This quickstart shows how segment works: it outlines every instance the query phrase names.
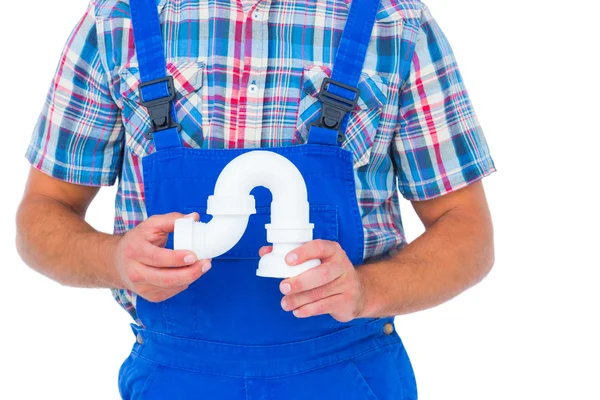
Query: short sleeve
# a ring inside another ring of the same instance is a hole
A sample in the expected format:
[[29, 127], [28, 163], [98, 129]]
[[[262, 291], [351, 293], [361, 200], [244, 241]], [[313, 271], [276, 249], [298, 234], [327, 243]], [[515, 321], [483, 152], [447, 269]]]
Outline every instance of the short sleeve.
[[55, 178], [80, 185], [101, 186], [113, 184], [120, 172], [123, 144], [123, 127], [119, 109], [112, 98], [107, 76], [103, 68], [98, 47], [96, 24], [93, 6], [90, 4], [87, 11], [70, 35], [61, 56], [60, 61], [26, 153], [26, 157], [35, 168]]
[[485, 138], [470, 100], [450, 45], [447, 39], [428, 9], [424, 7], [411, 62], [410, 72], [399, 96], [401, 121], [394, 137], [392, 154], [396, 165], [399, 188], [404, 197], [412, 201], [431, 199], [461, 188], [494, 172], [495, 168]]

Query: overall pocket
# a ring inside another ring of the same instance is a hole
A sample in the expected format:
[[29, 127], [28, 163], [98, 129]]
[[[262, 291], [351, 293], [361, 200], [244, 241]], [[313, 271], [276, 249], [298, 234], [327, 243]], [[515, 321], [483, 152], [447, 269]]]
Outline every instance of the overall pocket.
[[[358, 87], [360, 93], [356, 107], [350, 112], [344, 140], [342, 147], [352, 152], [354, 168], [358, 168], [368, 163], [370, 158], [373, 140], [377, 132], [382, 107], [387, 102], [388, 88], [388, 83], [385, 78], [377, 75], [371, 75], [363, 73], [359, 78]], [[318, 96], [323, 80], [331, 75], [331, 69], [326, 66], [308, 65], [304, 70], [302, 78], [302, 89], [294, 141], [298, 144], [306, 143], [311, 123], [316, 121], [321, 111], [321, 103]]]
[[378, 400], [417, 400], [417, 392], [414, 372], [406, 351], [401, 341], [395, 343], [386, 345], [375, 350], [357, 357], [349, 361], [352, 365], [358, 380], [362, 381], [371, 391]]
[[[176, 94], [174, 103], [178, 120], [182, 128], [180, 133], [183, 140], [188, 147], [200, 147], [203, 141], [202, 126], [202, 96], [203, 78], [205, 66], [202, 62], [179, 61], [167, 62], [167, 73], [173, 77]], [[147, 109], [140, 104], [140, 96], [138, 88], [140, 83], [139, 66], [135, 64], [126, 64], [119, 72], [119, 85], [118, 92], [122, 100], [122, 116], [125, 132], [127, 149], [140, 158], [154, 152], [154, 145], [152, 140], [146, 137], [146, 133], [150, 131], [151, 125]]]
[[300, 400], [311, 399], [336, 399], [359, 400], [398, 400], [398, 398], [390, 397], [379, 398], [376, 395], [357, 369], [349, 360], [331, 365], [308, 372], [278, 379], [268, 383], [271, 387], [271, 393], [274, 399]]
[[149, 387], [152, 385], [160, 368], [159, 365], [141, 358], [133, 351], [124, 362], [120, 368], [118, 378], [118, 386], [120, 395], [123, 400], [137, 400], [146, 399]]

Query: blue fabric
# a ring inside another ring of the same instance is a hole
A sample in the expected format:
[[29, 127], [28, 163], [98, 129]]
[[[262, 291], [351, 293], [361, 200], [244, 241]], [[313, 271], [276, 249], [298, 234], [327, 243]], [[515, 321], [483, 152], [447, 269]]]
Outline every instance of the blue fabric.
[[[131, 13], [134, 35], [136, 51], [139, 65], [140, 77], [142, 82], [146, 82], [165, 77], [166, 73], [166, 61], [164, 55], [164, 49], [156, 0], [130, 0]], [[157, 98], [165, 97], [169, 95], [166, 82], [146, 87], [141, 94], [145, 101], [153, 100]]]
[[153, 137], [156, 150], [162, 150], [166, 149], [179, 147], [183, 146], [182, 140], [177, 128], [170, 128], [165, 130], [153, 133]]
[[[378, 9], [379, 1], [367, 0], [353, 0], [350, 9], [345, 26], [336, 55], [333, 69], [331, 75], [332, 79], [352, 87], [357, 87], [369, 44]], [[354, 100], [355, 93], [342, 87], [330, 84], [327, 90], [331, 93], [345, 98], [349, 100]], [[340, 145], [337, 139], [338, 132], [334, 130], [329, 130], [329, 135], [333, 137], [331, 142], [336, 145]], [[314, 134], [320, 138], [327, 133], [323, 131], [313, 132], [315, 127], [311, 126], [309, 133], [309, 137]], [[343, 120], [340, 129], [341, 133], [345, 131], [349, 118], [348, 113]]]
[[[352, 87], [356, 87], [361, 73], [379, 5], [379, 1], [367, 0], [352, 0], [351, 6], [335, 59], [331, 77], [332, 79]], [[330, 92], [350, 99], [354, 99], [354, 93], [339, 87], [330, 87]]]
[[[212, 260], [213, 268], [181, 293], [163, 302], [153, 303], [137, 296], [136, 310], [143, 327], [133, 326], [138, 341], [119, 372], [119, 388], [123, 399], [205, 398], [210, 399], [310, 399], [329, 398], [364, 399], [417, 399], [412, 368], [398, 335], [383, 327], [393, 319], [356, 319], [347, 323], [338, 322], [329, 315], [300, 319], [281, 308], [280, 279], [256, 277], [260, 246], [267, 245], [265, 225], [270, 222], [271, 192], [260, 186], [250, 193], [255, 196], [257, 213], [250, 217], [247, 229], [240, 241], [229, 252]], [[364, 255], [364, 231], [357, 201], [352, 152], [332, 144], [338, 134], [327, 136], [325, 130], [317, 128], [311, 142], [304, 145], [268, 149], [287, 158], [298, 168], [305, 180], [310, 204], [310, 220], [314, 225], [314, 238], [339, 242], [353, 265], [362, 264]], [[157, 151], [142, 159], [145, 203], [148, 216], [173, 212], [199, 212], [203, 221], [208, 222], [207, 201], [223, 168], [236, 157], [253, 149], [191, 149], [172, 139], [178, 129], [167, 129], [163, 138], [155, 138]], [[164, 61], [155, 61], [160, 31], [154, 1], [131, 1], [137, 49], [153, 49], [154, 55], [144, 51], [138, 54], [143, 79], [156, 79], [164, 69]], [[357, 0], [348, 29], [358, 30], [344, 34], [348, 43], [362, 42], [359, 36], [366, 28], [359, 29], [359, 14], [366, 9], [367, 1]], [[361, 62], [354, 61], [343, 69], [358, 82], [355, 69]], [[172, 249], [172, 234], [165, 246]], [[342, 60], [350, 58], [342, 52]]]
[[162, 400], [167, 399], [253, 400], [323, 400], [327, 399], [364, 400], [417, 400], [417, 393], [414, 375], [409, 358], [398, 335], [384, 333], [384, 325], [392, 322], [388, 319], [382, 319], [335, 332], [329, 335], [284, 345], [266, 346], [236, 345], [177, 337], [133, 326], [133, 330], [138, 339], [119, 374], [119, 388], [124, 399]]
[[335, 146], [339, 145], [337, 132], [329, 129], [316, 126], [311, 126], [310, 133], [308, 137], [307, 143], [312, 144], [320, 144], [324, 145]]
[[[259, 258], [258, 252], [261, 246], [267, 245], [265, 225], [270, 222], [271, 193], [261, 186], [252, 191], [256, 201], [257, 214], [250, 216], [248, 227], [238, 244], [225, 254], [213, 260], [211, 270], [182, 293], [159, 304], [151, 303], [139, 297], [136, 304], [138, 317], [148, 329], [175, 335], [221, 342], [262, 345], [290, 342], [327, 334], [349, 326], [366, 323], [359, 319], [347, 324], [340, 323], [328, 315], [300, 320], [280, 307], [282, 295], [279, 289], [280, 280], [256, 277]], [[357, 204], [351, 152], [340, 147], [307, 144], [268, 149], [284, 156], [296, 165], [306, 182], [310, 207], [310, 222], [314, 224], [314, 238], [339, 242], [354, 265], [363, 263], [363, 227]], [[213, 192], [217, 178], [225, 166], [234, 158], [253, 149], [199, 149], [176, 148], [157, 152], [143, 158], [145, 202], [148, 215], [176, 212], [186, 213], [199, 212], [202, 221], [207, 222], [209, 218], [206, 213], [207, 199]], [[166, 247], [173, 246], [170, 238]]]
[[[138, 60], [141, 83], [147, 82], [166, 77], [167, 72], [165, 54], [158, 11], [156, 0], [130, 0], [131, 15], [133, 27], [136, 52]], [[181, 146], [182, 142], [178, 130], [172, 128], [153, 133], [155, 147], [159, 150], [174, 147]], [[140, 98], [145, 101], [149, 101], [170, 96], [166, 81], [143, 87], [140, 91]], [[175, 108], [172, 104], [171, 111], [173, 121], [177, 122]]]

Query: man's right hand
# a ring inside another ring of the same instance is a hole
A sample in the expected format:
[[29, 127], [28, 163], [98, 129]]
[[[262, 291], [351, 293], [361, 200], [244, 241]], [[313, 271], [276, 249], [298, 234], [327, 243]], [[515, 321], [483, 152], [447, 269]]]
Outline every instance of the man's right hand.
[[175, 220], [186, 217], [198, 220], [199, 216], [196, 212], [186, 216], [179, 213], [172, 213], [152, 216], [122, 236], [117, 245], [116, 262], [117, 269], [125, 287], [152, 302], [160, 302], [176, 295], [184, 290], [211, 268], [210, 260], [198, 260], [193, 252], [186, 250], [172, 250], [164, 248], [169, 233], [174, 231]]

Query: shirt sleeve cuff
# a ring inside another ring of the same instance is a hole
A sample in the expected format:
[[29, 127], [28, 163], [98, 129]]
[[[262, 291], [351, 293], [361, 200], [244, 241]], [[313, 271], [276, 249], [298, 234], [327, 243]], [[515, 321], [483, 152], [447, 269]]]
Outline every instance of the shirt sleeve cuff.
[[76, 166], [53, 159], [46, 153], [34, 145], [30, 144], [25, 155], [31, 166], [51, 177], [70, 183], [80, 185], [97, 187], [114, 185], [118, 176], [118, 171], [98, 168], [93, 166], [89, 167]]
[[405, 199], [412, 201], [421, 201], [430, 200], [461, 189], [490, 175], [496, 171], [496, 167], [490, 155], [462, 166], [461, 168], [436, 177], [436, 178], [426, 181], [422, 181], [408, 184], [404, 183], [399, 185], [399, 189]]

